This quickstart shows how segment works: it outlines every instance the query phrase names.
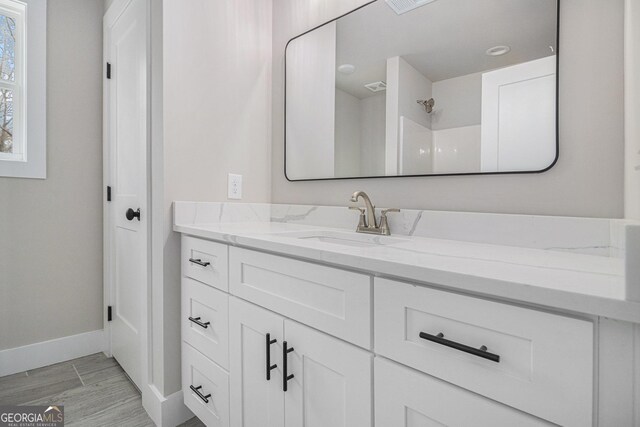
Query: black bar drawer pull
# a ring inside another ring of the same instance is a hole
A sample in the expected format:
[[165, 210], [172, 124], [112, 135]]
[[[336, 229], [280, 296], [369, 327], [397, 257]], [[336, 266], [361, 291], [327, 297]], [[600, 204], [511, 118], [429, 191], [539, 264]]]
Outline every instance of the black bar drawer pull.
[[288, 353], [293, 352], [295, 348], [289, 348], [286, 340], [283, 343], [283, 390], [285, 393], [288, 389], [288, 381], [294, 378], [294, 374], [289, 375], [287, 371], [288, 369]]
[[204, 402], [209, 404], [209, 400], [208, 400], [211, 396], [211, 394], [206, 395], [201, 394], [199, 390], [202, 389], [202, 386], [195, 387], [192, 385], [190, 385], [190, 389]]
[[500, 362], [500, 357], [499, 355], [488, 352], [486, 346], [481, 346], [479, 349], [455, 342], [444, 338], [444, 334], [440, 333], [437, 335], [428, 334], [424, 332], [419, 333], [420, 338], [446, 346], [479, 357], [498, 363]]
[[204, 322], [206, 323], [201, 322], [201, 317], [194, 318], [192, 317], [187, 318], [192, 322], [205, 329], [207, 329], [210, 324], [210, 322]]
[[203, 267], [207, 267], [208, 266], [212, 264], [209, 262], [204, 262], [200, 259], [189, 258], [189, 262], [199, 265]]
[[270, 382], [271, 376], [271, 371], [276, 368], [277, 368], [277, 364], [271, 364], [271, 354], [270, 349], [271, 345], [276, 343], [278, 339], [271, 339], [271, 337], [270, 333], [266, 333], [266, 380]]

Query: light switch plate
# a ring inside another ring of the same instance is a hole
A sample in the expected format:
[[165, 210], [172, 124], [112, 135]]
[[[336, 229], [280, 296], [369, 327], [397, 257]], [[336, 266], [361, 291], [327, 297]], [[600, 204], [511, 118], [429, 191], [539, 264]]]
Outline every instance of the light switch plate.
[[228, 176], [228, 199], [235, 199], [237, 200], [242, 199], [242, 175], [234, 174], [229, 173]]

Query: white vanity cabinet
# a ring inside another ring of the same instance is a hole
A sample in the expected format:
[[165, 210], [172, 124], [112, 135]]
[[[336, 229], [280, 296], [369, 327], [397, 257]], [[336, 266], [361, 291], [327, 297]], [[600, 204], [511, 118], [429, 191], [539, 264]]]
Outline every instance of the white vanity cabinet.
[[223, 369], [228, 369], [229, 358], [228, 325], [228, 295], [197, 281], [185, 277], [182, 281], [182, 339], [196, 349], [220, 365]]
[[381, 358], [376, 358], [375, 367], [375, 412], [376, 426], [430, 427], [445, 426], [473, 426], [512, 427], [552, 426], [553, 424], [462, 389], [428, 375], [419, 374], [394, 362]]
[[[217, 426], [271, 427], [294, 426], [372, 427], [373, 353], [360, 347], [371, 348], [371, 277], [328, 267], [184, 236], [182, 242], [183, 266], [182, 289], [183, 389], [186, 404], [206, 425]], [[232, 295], [219, 291], [229, 288]]]
[[231, 425], [250, 427], [305, 426], [358, 427], [371, 427], [372, 363], [373, 357], [371, 353], [244, 301], [231, 297], [230, 309], [231, 409]]
[[185, 405], [190, 408], [195, 415], [209, 427], [229, 427], [229, 376], [226, 371], [187, 343], [182, 344], [182, 382]]
[[230, 386], [231, 404], [231, 425], [235, 427], [247, 426], [280, 427], [284, 426], [284, 401], [285, 395], [282, 390], [282, 347], [284, 335], [284, 318], [272, 312], [231, 297], [229, 322], [230, 344], [229, 348], [231, 380]]
[[227, 245], [186, 236], [182, 240], [181, 326], [182, 344], [182, 382], [185, 405], [209, 427], [229, 427], [229, 374], [228, 309], [229, 297], [227, 293], [220, 291], [228, 288], [227, 270], [228, 266], [227, 257], [228, 249]]
[[182, 316], [183, 360], [183, 389], [185, 404], [208, 426], [227, 427], [419, 427], [444, 425], [467, 426], [607, 426], [620, 417], [599, 402], [611, 401], [616, 369], [615, 352], [602, 352], [598, 318], [545, 311], [381, 277], [371, 273], [349, 271], [331, 266], [183, 235]]
[[294, 349], [289, 355], [287, 370], [294, 377], [289, 381], [288, 390], [285, 395], [285, 426], [372, 427], [372, 367], [373, 357], [371, 353], [320, 332], [286, 319], [285, 324], [285, 341]]
[[234, 247], [229, 247], [229, 270], [230, 290], [232, 294], [326, 332], [332, 335], [366, 348], [371, 348], [371, 276], [365, 275], [280, 256]]
[[182, 272], [184, 276], [201, 282], [224, 291], [228, 291], [228, 249], [227, 245], [217, 243], [188, 236], [183, 236], [182, 241]]
[[390, 280], [375, 278], [375, 349], [377, 353], [428, 374], [526, 412], [533, 413], [559, 424], [582, 426], [592, 425], [594, 326], [592, 322], [548, 313]]

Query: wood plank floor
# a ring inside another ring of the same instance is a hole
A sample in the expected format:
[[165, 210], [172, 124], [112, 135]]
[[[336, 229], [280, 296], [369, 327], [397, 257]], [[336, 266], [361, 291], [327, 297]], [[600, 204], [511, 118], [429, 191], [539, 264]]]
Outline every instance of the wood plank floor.
[[[72, 427], [153, 427], [154, 424], [143, 408], [140, 394], [130, 381], [115, 359], [107, 357], [102, 353], [92, 355], [53, 365], [0, 378], [0, 405], [64, 405], [65, 415], [65, 425]], [[179, 427], [196, 427], [205, 426], [196, 417]]]

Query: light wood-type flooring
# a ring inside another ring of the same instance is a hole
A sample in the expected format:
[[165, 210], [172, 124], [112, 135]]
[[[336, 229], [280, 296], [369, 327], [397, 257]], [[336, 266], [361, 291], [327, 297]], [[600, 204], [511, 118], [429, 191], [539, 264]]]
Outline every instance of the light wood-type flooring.
[[[72, 427], [78, 426], [87, 427], [153, 427], [154, 424], [143, 408], [140, 394], [114, 359], [106, 357], [103, 353], [96, 354], [53, 365], [0, 378], [0, 405], [63, 405], [65, 414], [65, 426]], [[196, 427], [205, 426], [197, 418], [192, 418], [180, 427]]]

